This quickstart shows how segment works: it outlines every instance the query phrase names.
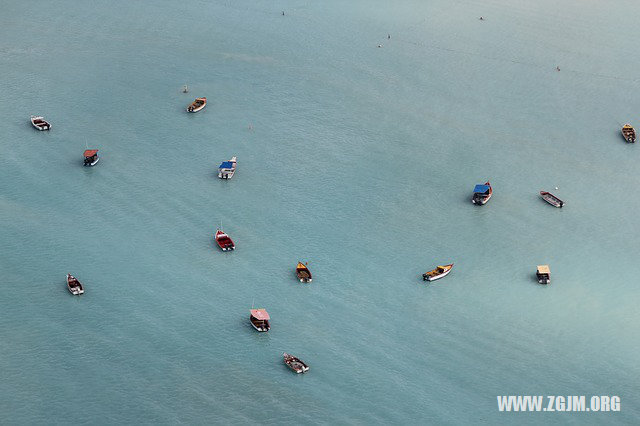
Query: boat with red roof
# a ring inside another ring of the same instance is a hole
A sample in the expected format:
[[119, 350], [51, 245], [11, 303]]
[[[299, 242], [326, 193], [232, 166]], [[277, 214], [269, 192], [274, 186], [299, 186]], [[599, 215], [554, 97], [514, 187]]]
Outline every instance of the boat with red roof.
[[261, 308], [259, 309], [250, 309], [250, 320], [251, 324], [257, 331], [262, 332], [266, 332], [270, 330], [270, 322], [269, 324], [270, 317], [266, 309]]
[[97, 164], [99, 160], [98, 151], [100, 150], [94, 149], [88, 149], [84, 151], [84, 166], [93, 166]]
[[225, 232], [218, 228], [215, 235], [215, 240], [218, 246], [224, 251], [228, 251], [235, 250], [235, 245], [232, 239]]

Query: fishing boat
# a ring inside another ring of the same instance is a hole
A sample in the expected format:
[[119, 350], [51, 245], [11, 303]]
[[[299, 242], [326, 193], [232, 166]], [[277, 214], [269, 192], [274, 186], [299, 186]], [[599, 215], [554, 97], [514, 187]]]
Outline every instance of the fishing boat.
[[218, 176], [221, 179], [231, 179], [235, 173], [236, 169], [237, 157], [233, 156], [229, 161], [222, 162], [219, 167], [219, 171]]
[[489, 181], [484, 184], [479, 184], [475, 186], [473, 193], [472, 202], [477, 205], [483, 205], [488, 202], [492, 195], [492, 188]]
[[423, 274], [423, 280], [428, 281], [434, 281], [444, 277], [450, 273], [454, 264], [453, 263], [448, 265], [438, 266], [434, 269]]
[[296, 269], [296, 274], [300, 282], [304, 283], [308, 283], [312, 282], [312, 275], [310, 271], [307, 267], [308, 263], [303, 264], [302, 262], [298, 262]]
[[199, 111], [203, 109], [206, 105], [207, 101], [206, 102], [206, 97], [201, 97], [203, 98], [196, 98], [195, 101], [188, 106], [187, 111], [190, 112], [194, 113]]
[[625, 124], [622, 128], [622, 134], [627, 143], [634, 143], [636, 139], [636, 135], [635, 130], [630, 124]]
[[95, 149], [91, 150], [88, 149], [84, 151], [84, 166], [93, 166], [97, 164], [99, 160], [98, 151], [100, 151]]
[[549, 284], [550, 282], [550, 269], [548, 265], [538, 265], [537, 267], [537, 271], [536, 273], [538, 281], [541, 284]]
[[298, 374], [307, 372], [309, 370], [309, 366], [298, 358], [285, 352], [283, 356], [285, 364], [292, 370]]
[[224, 232], [220, 229], [217, 229], [215, 236], [215, 240], [219, 247], [224, 251], [230, 251], [235, 249], [235, 245], [232, 239]]
[[67, 274], [67, 278], [66, 276], [68, 290], [74, 295], [80, 295], [84, 293], [83, 285], [79, 282], [79, 280], [70, 274]]
[[265, 309], [250, 309], [250, 320], [251, 324], [257, 331], [262, 332], [266, 332], [270, 330], [270, 322], [269, 324], [270, 317]]
[[544, 191], [540, 191], [540, 194], [543, 199], [548, 203], [554, 206], [555, 207], [559, 208], [563, 207], [564, 203], [564, 202], [552, 194], [548, 192]]
[[33, 114], [30, 118], [32, 125], [37, 129], [41, 131], [48, 130], [50, 130], [51, 126], [42, 116], [33, 116]]

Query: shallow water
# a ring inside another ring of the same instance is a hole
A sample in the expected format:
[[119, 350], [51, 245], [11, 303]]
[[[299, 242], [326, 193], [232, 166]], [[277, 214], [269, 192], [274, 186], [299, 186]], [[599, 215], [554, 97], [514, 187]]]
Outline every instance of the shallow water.
[[[640, 128], [640, 103], [635, 22], [640, 6], [628, 1], [613, 9], [603, 3], [498, 1], [363, 2], [108, 2], [0, 2], [0, 183], [0, 268], [4, 277], [0, 302], [0, 419], [6, 424], [61, 423], [491, 423], [636, 423], [640, 417], [638, 374], [638, 272], [638, 147], [624, 144], [618, 129], [627, 121]], [[498, 413], [495, 395], [620, 395], [621, 413]], [[267, 308], [273, 319], [271, 332], [259, 335], [246, 321], [251, 305]], [[481, 209], [470, 204], [471, 189], [490, 178], [495, 196]], [[425, 286], [419, 276], [436, 265], [451, 262], [456, 266], [447, 279]], [[214, 249], [212, 234], [220, 222], [238, 245], [233, 254]], [[281, 361], [283, 350], [298, 356], [312, 367], [308, 374], [295, 376]], [[236, 154], [239, 172], [227, 182], [215, 178], [217, 164]], [[315, 279], [310, 286], [299, 285], [293, 273], [297, 260], [308, 260]], [[78, 299], [67, 292], [63, 277], [70, 271], [85, 283], [86, 294]], [[81, 167], [84, 146], [99, 148], [102, 160], [94, 169]], [[553, 283], [545, 287], [535, 283], [535, 265], [550, 263]], [[43, 114], [53, 125], [51, 132], [36, 132], [27, 121], [30, 114]], [[537, 196], [541, 189], [550, 190], [566, 202], [564, 209], [553, 209]], [[208, 107], [195, 115], [183, 110], [197, 96], [208, 96]]]

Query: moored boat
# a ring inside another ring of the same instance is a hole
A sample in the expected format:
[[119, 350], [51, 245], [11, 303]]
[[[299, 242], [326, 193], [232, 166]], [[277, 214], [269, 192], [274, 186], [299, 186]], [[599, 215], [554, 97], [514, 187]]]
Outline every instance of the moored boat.
[[438, 266], [434, 269], [423, 274], [423, 280], [428, 281], [434, 281], [444, 277], [450, 273], [454, 264], [453, 263], [448, 265]]
[[231, 179], [235, 173], [237, 161], [237, 157], [233, 156], [229, 161], [222, 162], [219, 167], [218, 177], [222, 179]]
[[33, 116], [33, 114], [30, 118], [32, 125], [37, 129], [41, 131], [46, 130], [50, 130], [51, 126], [42, 116]]
[[622, 134], [626, 142], [630, 143], [634, 143], [636, 139], [636, 133], [634, 128], [629, 124], [625, 124], [622, 128]]
[[472, 202], [477, 205], [483, 205], [488, 202], [492, 195], [492, 188], [489, 181], [484, 184], [479, 184], [475, 186], [473, 193]]
[[67, 278], [66, 276], [68, 290], [74, 295], [80, 295], [84, 293], [84, 289], [82, 284], [79, 281], [79, 280], [70, 274], [67, 274]]
[[298, 374], [307, 372], [309, 369], [308, 365], [298, 358], [285, 352], [283, 356], [285, 364], [292, 370]]
[[232, 239], [224, 232], [220, 229], [217, 229], [215, 236], [215, 240], [219, 247], [224, 251], [230, 251], [235, 249], [235, 245]]
[[197, 112], [201, 110], [205, 107], [207, 102], [206, 97], [201, 97], [203, 98], [196, 98], [194, 102], [193, 102], [187, 107], [187, 111], [193, 113]]
[[536, 273], [538, 281], [541, 284], [546, 284], [550, 283], [550, 269], [548, 265], [539, 265], [538, 264]]
[[312, 282], [312, 275], [309, 269], [308, 268], [308, 263], [303, 264], [302, 262], [298, 262], [297, 266], [296, 267], [296, 274], [300, 282], [304, 283], [308, 283]]
[[540, 194], [543, 199], [548, 203], [558, 208], [559, 208], [563, 207], [564, 203], [564, 202], [557, 197], [550, 193], [545, 191], [540, 191]]
[[270, 317], [266, 310], [261, 308], [262, 309], [250, 309], [250, 321], [252, 326], [258, 331], [262, 332], [266, 332], [270, 330], [270, 322], [269, 324]]
[[88, 149], [84, 151], [84, 161], [83, 165], [86, 166], [92, 166], [96, 165], [99, 160], [98, 151], [100, 150], [93, 149], [95, 150], [90, 150]]

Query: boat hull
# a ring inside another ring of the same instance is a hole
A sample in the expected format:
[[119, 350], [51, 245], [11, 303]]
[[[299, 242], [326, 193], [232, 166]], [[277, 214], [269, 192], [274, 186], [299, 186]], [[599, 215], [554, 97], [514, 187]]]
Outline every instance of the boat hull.
[[85, 162], [83, 165], [87, 167], [92, 167], [96, 165], [99, 161], [100, 159], [98, 156], [94, 161], [89, 163]]
[[545, 191], [540, 191], [540, 194], [544, 201], [545, 201], [549, 204], [557, 208], [562, 208], [564, 204], [564, 202], [550, 193]]
[[[67, 275], [66, 280], [67, 283], [67, 287], [70, 293], [74, 295], [80, 295], [84, 294], [84, 292], [83, 285], [74, 277], [70, 275]], [[76, 285], [72, 286], [71, 283], [74, 279], [75, 281], [79, 285]]]
[[[41, 117], [32, 116], [31, 119], [31, 123], [33, 127], [40, 131], [50, 130], [51, 129], [51, 125]], [[41, 121], [40, 123], [36, 123], [36, 119]]]
[[428, 273], [423, 274], [423, 280], [431, 282], [431, 281], [435, 281], [442, 278], [446, 277], [452, 270], [453, 266], [453, 264], [449, 264], [451, 265], [445, 265], [446, 270], [443, 272], [437, 275], [428, 275]]

